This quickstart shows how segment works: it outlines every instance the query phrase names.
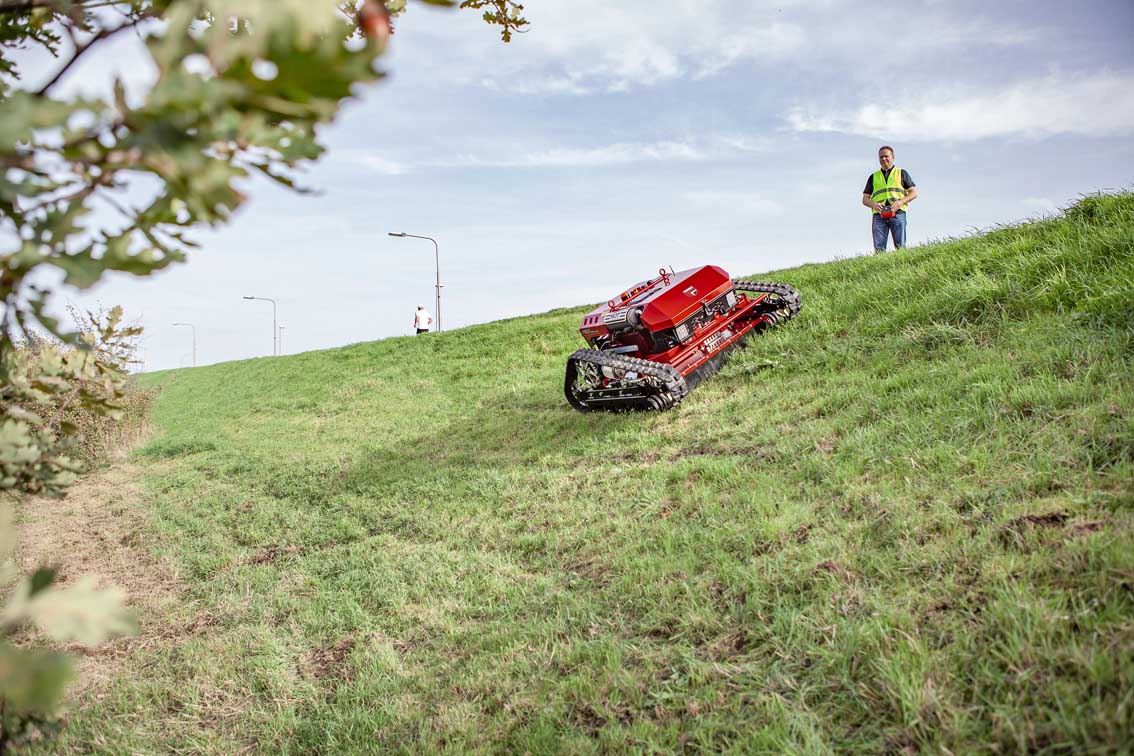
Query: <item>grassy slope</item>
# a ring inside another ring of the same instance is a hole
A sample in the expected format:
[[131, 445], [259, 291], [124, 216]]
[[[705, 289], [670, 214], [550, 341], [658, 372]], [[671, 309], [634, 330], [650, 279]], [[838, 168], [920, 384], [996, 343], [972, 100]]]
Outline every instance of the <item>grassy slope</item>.
[[593, 751], [629, 748], [854, 752], [946, 747], [955, 752], [1127, 748], [1134, 725], [1134, 328], [1134, 195], [1087, 198], [1064, 217], [902, 251], [767, 274], [802, 290], [805, 310], [793, 324], [755, 341], [675, 411], [659, 415], [585, 416], [569, 411], [560, 393], [564, 357], [578, 345], [579, 308], [473, 327], [436, 337], [400, 338], [291, 357], [231, 363], [169, 375], [153, 415], [162, 435], [142, 451], [155, 520], [196, 601], [216, 622], [176, 651], [141, 651], [129, 662], [136, 670], [72, 722], [61, 743], [104, 742], [128, 751], [181, 747], [218, 751], [341, 749]]

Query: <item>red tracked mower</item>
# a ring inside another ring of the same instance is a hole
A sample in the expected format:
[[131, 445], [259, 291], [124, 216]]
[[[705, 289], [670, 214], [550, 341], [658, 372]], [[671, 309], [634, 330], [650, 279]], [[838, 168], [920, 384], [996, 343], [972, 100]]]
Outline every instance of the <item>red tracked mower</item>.
[[741, 346], [754, 333], [794, 318], [801, 308], [800, 295], [791, 285], [732, 279], [719, 266], [710, 265], [678, 272], [659, 270], [659, 277], [639, 283], [585, 316], [579, 330], [590, 347], [578, 350], [567, 359], [564, 393], [571, 406], [580, 411], [666, 410], [676, 405], [703, 380], [716, 372], [731, 351]]

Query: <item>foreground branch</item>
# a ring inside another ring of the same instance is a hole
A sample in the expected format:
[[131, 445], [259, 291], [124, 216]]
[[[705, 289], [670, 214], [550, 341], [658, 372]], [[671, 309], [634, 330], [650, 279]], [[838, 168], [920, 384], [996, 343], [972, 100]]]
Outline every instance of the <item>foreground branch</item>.
[[[61, 13], [65, 11], [58, 0], [0, 0], [0, 15], [16, 15], [26, 13], [38, 9], [51, 9]], [[127, 4], [127, 0], [91, 0], [87, 2], [77, 0], [71, 3], [72, 6], [81, 6], [85, 8], [93, 8]]]
[[111, 29], [103, 29], [86, 42], [78, 46], [74, 54], [47, 83], [36, 92], [36, 96], [44, 96], [78, 60], [85, 52], [98, 43], [115, 35], [124, 30], [136, 28], [142, 21], [152, 17], [152, 13], [143, 13], [132, 21]]

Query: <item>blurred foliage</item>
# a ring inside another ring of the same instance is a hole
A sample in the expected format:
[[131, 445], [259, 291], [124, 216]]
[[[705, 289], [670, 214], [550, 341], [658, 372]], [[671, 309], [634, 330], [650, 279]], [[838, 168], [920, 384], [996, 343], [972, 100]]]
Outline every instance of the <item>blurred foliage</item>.
[[[133, 360], [141, 327], [123, 324], [120, 307], [105, 313], [71, 313], [77, 327], [77, 346], [31, 332], [9, 354], [7, 375], [0, 391], [0, 495], [10, 497], [13, 491], [59, 496], [83, 466], [105, 455], [124, 428], [139, 425], [149, 402], [149, 394], [132, 387], [127, 371]], [[70, 674], [70, 660], [56, 651], [13, 645], [7, 638], [30, 624], [52, 641], [96, 644], [113, 634], [130, 630], [118, 591], [97, 590], [92, 578], [83, 577], [65, 586], [56, 585], [56, 569], [43, 567], [17, 581], [11, 561], [15, 532], [7, 499], [0, 502], [0, 657], [0, 753], [9, 744], [53, 727], [52, 715]]]
[[56, 585], [56, 570], [49, 567], [40, 568], [30, 576], [18, 577], [12, 561], [15, 544], [15, 529], [10, 510], [0, 502], [0, 588], [4, 591], [0, 607], [0, 752], [52, 726], [51, 716], [72, 673], [70, 660], [61, 652], [11, 643], [10, 636], [31, 625], [58, 644], [74, 642], [93, 645], [108, 637], [133, 631], [133, 622], [123, 606], [121, 591], [117, 589], [97, 589], [94, 577], [86, 576], [66, 585]]
[[[113, 359], [113, 346], [138, 335], [122, 325], [118, 309], [76, 331], [66, 330], [51, 313], [51, 268], [68, 284], [86, 290], [112, 270], [144, 277], [184, 258], [195, 246], [190, 229], [226, 223], [246, 199], [238, 185], [257, 174], [296, 190], [295, 170], [322, 154], [317, 128], [330, 123], [357, 86], [382, 77], [375, 65], [392, 32], [391, 17], [406, 10], [403, 0], [0, 0], [0, 277], [0, 493], [60, 494], [80, 470], [72, 452], [81, 451], [85, 420], [88, 434], [121, 415], [126, 366]], [[122, 626], [115, 600], [81, 581], [60, 590], [51, 586], [55, 573], [45, 569], [19, 582], [7, 567], [0, 584], [8, 597], [0, 616], [0, 751], [19, 726], [45, 717], [59, 699], [67, 674], [65, 661], [53, 653], [13, 647], [1, 639], [15, 627], [34, 622], [52, 639], [94, 642]], [[68, 94], [59, 85], [75, 64], [108, 39], [125, 34], [141, 36], [157, 76], [145, 93], [132, 92], [117, 78], [104, 95]], [[506, 0], [464, 0], [459, 6], [482, 11], [485, 21], [499, 27], [504, 41], [527, 24], [519, 4]], [[47, 49], [59, 62], [37, 89], [21, 86], [17, 51], [31, 47]], [[456, 6], [458, 0], [421, 0], [431, 5]], [[4, 522], [0, 537], [11, 538], [11, 522]]]
[[122, 324], [122, 309], [117, 307], [106, 313], [72, 313], [77, 325], [76, 345], [30, 331], [6, 356], [4, 381], [0, 388], [0, 489], [59, 496], [81, 470], [81, 461], [93, 462], [108, 450], [119, 422], [127, 415], [136, 420], [143, 411], [146, 396], [129, 388], [127, 370], [133, 359], [141, 326]]
[[138, 429], [143, 424], [151, 393], [140, 390], [127, 374], [130, 367], [137, 364], [136, 355], [142, 328], [135, 324], [123, 324], [121, 308], [116, 307], [108, 312], [84, 313], [69, 307], [76, 328], [77, 345], [31, 331], [15, 345], [7, 381], [0, 388], [0, 489], [59, 496], [83, 466], [103, 460], [126, 432]]

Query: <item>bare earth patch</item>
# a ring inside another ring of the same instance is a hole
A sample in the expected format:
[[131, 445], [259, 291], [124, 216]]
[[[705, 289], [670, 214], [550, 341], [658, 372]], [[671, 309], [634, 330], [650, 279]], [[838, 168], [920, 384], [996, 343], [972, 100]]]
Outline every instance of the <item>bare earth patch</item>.
[[83, 477], [61, 500], [35, 496], [23, 502], [17, 562], [26, 572], [47, 564], [58, 568], [57, 580], [64, 585], [88, 574], [97, 576], [101, 586], [117, 586], [125, 592], [127, 605], [134, 611], [139, 627], [137, 635], [108, 641], [93, 648], [73, 643], [64, 649], [76, 657], [77, 678], [69, 690], [69, 697], [76, 699], [92, 692], [95, 696], [119, 671], [128, 656], [141, 649], [165, 644], [192, 634], [211, 623], [211, 616], [204, 612], [188, 623], [170, 618], [188, 616], [183, 603], [181, 585], [176, 570], [154, 558], [147, 547], [146, 525], [149, 517], [138, 482], [138, 468], [124, 462]]
[[347, 637], [334, 644], [329, 644], [310, 653], [308, 657], [311, 674], [317, 679], [335, 678], [347, 681], [351, 678], [351, 671], [346, 662], [356, 644], [355, 639]]

